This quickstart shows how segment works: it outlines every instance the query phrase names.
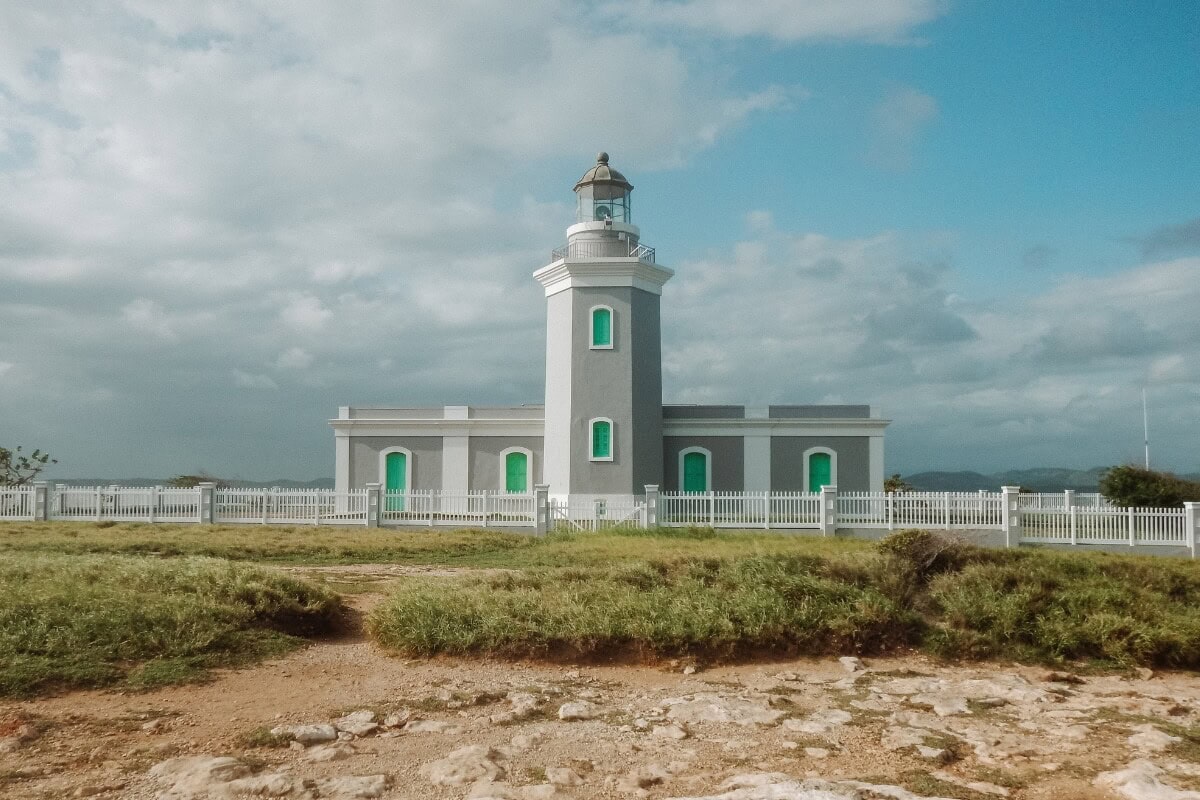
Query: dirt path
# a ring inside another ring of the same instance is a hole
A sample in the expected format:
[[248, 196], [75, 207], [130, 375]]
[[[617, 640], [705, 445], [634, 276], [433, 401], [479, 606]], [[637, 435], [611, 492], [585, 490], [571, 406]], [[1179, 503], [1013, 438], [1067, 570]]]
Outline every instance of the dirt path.
[[[853, 673], [835, 658], [725, 667], [685, 674], [683, 667], [562, 666], [470, 660], [405, 660], [388, 656], [358, 635], [320, 643], [258, 667], [221, 673], [208, 683], [135, 694], [80, 692], [43, 700], [0, 704], [0, 738], [26, 727], [27, 740], [0, 754], [0, 796], [18, 798], [107, 797], [152, 798], [170, 784], [147, 776], [147, 768], [174, 755], [235, 755], [258, 769], [313, 780], [343, 775], [387, 775], [387, 798], [462, 798], [470, 785], [434, 785], [428, 765], [469, 744], [490, 747], [494, 797], [676, 797], [721, 794], [724, 781], [739, 774], [779, 773], [773, 781], [814, 777], [906, 785], [919, 795], [971, 798], [1105, 798], [1123, 796], [1092, 786], [1098, 773], [1117, 770], [1142, 757], [1165, 771], [1157, 779], [1181, 789], [1200, 789], [1200, 746], [1168, 737], [1200, 722], [1200, 676], [1092, 677], [1078, 683], [1046, 680], [1046, 669], [1013, 666], [943, 667], [920, 658], [874, 659]], [[349, 711], [407, 714], [408, 725], [353, 739], [341, 760], [312, 762], [312, 750], [261, 746], [265, 730], [282, 724], [328, 723]], [[410, 572], [369, 568], [303, 568], [304, 572], [358, 585], [373, 575], [381, 586]], [[591, 719], [560, 721], [559, 707], [578, 702]], [[380, 595], [364, 591], [349, 597], [362, 610]]]

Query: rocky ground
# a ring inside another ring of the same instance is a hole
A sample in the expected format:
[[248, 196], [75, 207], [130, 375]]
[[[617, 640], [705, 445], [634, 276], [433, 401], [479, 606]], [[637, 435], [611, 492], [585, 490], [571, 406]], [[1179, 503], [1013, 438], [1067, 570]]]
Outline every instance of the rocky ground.
[[[943, 666], [919, 658], [810, 660], [705, 669], [682, 664], [654, 667], [545, 665], [463, 660], [402, 660], [385, 655], [359, 636], [324, 642], [257, 668], [222, 673], [209, 683], [136, 694], [85, 692], [41, 700], [0, 704], [0, 796], [18, 798], [314, 798], [719, 798], [726, 800], [906, 800], [910, 798], [1130, 798], [1134, 800], [1200, 800], [1200, 687], [1200, 676], [1173, 673], [1082, 677], [1019, 665]], [[355, 601], [366, 606], [376, 596], [360, 593]]]

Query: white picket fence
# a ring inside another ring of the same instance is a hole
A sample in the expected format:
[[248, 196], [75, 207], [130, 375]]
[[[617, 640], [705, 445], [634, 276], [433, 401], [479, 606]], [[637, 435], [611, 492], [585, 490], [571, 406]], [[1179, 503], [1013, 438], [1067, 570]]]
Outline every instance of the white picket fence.
[[597, 497], [588, 495], [548, 499], [549, 511], [549, 529], [565, 531], [591, 531], [614, 528], [645, 528], [649, 526], [647, 515], [647, 503], [645, 496], [614, 497]]
[[462, 492], [443, 492], [435, 490], [415, 490], [407, 493], [385, 493], [381, 495], [380, 524], [470, 527], [535, 527], [536, 501], [533, 494], [486, 491]]
[[20, 487], [0, 487], [0, 520], [9, 520], [18, 521], [33, 520], [35, 516], [35, 489], [31, 486], [22, 486]]
[[[339, 525], [381, 525], [532, 528], [538, 530], [596, 530], [615, 527], [696, 526], [735, 529], [808, 529], [831, 533], [837, 530], [925, 528], [948, 530], [1004, 531], [1008, 541], [1025, 543], [1186, 547], [1195, 554], [1200, 503], [1183, 508], [1119, 508], [1098, 495], [1067, 493], [1046, 494], [975, 492], [836, 493], [748, 492], [660, 493], [648, 486], [646, 496], [574, 496], [550, 499], [543, 486], [535, 493], [413, 491], [389, 494], [372, 488], [339, 492], [331, 490], [265, 488], [88, 487], [44, 485], [0, 488], [0, 520], [15, 521], [40, 519], [144, 522]], [[1004, 509], [1006, 496], [1013, 508]]]
[[747, 529], [764, 528], [820, 529], [821, 525], [820, 508], [821, 494], [794, 492], [708, 492], [704, 493], [661, 493], [658, 502], [658, 523], [667, 526], [703, 526]]

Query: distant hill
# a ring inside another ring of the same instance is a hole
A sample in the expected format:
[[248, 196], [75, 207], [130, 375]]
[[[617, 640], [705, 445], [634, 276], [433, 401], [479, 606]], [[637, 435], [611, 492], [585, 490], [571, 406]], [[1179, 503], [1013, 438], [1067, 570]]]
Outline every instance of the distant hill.
[[[334, 488], [334, 478], [320, 478], [309, 481], [301, 481], [286, 479], [259, 481], [231, 479], [222, 479], [223, 483], [231, 486], [252, 488], [263, 487], [327, 489]], [[120, 479], [104, 478], [55, 478], [50, 480], [59, 484], [79, 486], [161, 486], [168, 484], [169, 478], [124, 478]]]
[[[1037, 468], [986, 474], [970, 471], [929, 471], [904, 476], [904, 480], [920, 491], [975, 491], [980, 489], [998, 491], [1001, 486], [1019, 486], [1039, 492], [1057, 492], [1069, 489], [1082, 492], [1097, 492], [1100, 480], [1107, 467], [1098, 467], [1087, 470], [1078, 470], [1062, 468]], [[1194, 474], [1179, 476], [1193, 480], [1200, 478]]]

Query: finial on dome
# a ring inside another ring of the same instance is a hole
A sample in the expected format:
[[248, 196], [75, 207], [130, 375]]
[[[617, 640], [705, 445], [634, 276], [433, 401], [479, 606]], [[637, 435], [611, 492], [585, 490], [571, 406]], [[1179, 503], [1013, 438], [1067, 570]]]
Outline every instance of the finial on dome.
[[597, 154], [597, 163], [602, 164], [608, 164], [609, 160], [609, 156], [607, 152], [602, 151]]

